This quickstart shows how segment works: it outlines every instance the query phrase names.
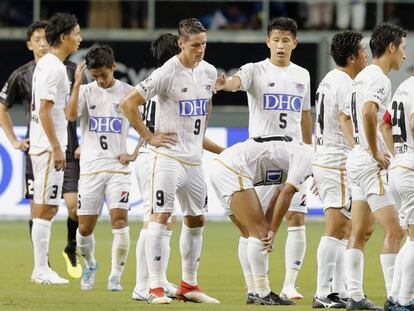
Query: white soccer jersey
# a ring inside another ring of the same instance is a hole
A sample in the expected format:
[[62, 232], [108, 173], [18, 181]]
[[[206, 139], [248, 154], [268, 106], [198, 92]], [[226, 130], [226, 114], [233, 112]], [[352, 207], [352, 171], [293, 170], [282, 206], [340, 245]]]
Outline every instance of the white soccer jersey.
[[407, 160], [411, 167], [414, 157], [414, 139], [411, 130], [410, 121], [411, 114], [414, 113], [414, 77], [410, 77], [401, 84], [396, 91], [390, 103], [388, 104], [387, 111], [391, 118], [392, 130], [394, 145], [395, 157], [392, 163], [393, 166], [399, 164], [403, 165]]
[[80, 170], [81, 174], [86, 174], [100, 172], [129, 172], [128, 165], [122, 165], [116, 158], [119, 154], [127, 152], [126, 147], [126, 142], [128, 131], [130, 126], [128, 121], [119, 110], [119, 105], [122, 99], [130, 93], [133, 87], [123, 82], [116, 80], [115, 84], [111, 87], [106, 89], [99, 87], [95, 81], [80, 87], [78, 106], [78, 116], [80, 117], [81, 137], [81, 145]]
[[388, 152], [385, 144], [382, 138], [379, 126], [386, 110], [387, 105], [391, 100], [391, 83], [388, 77], [383, 72], [379, 66], [372, 64], [362, 70], [357, 76], [354, 81], [354, 90], [351, 101], [351, 115], [353, 123], [353, 128], [355, 144], [359, 146], [366, 151], [370, 151], [363, 124], [363, 111], [365, 103], [370, 101], [374, 102], [378, 105], [377, 120], [377, 147], [384, 152]]
[[249, 63], [241, 67], [237, 73], [241, 80], [241, 90], [247, 91], [249, 110], [249, 136], [253, 137], [270, 134], [290, 136], [295, 139], [302, 140], [301, 119], [303, 110], [310, 110], [310, 76], [307, 70], [291, 62], [287, 67], [278, 67], [272, 64], [269, 59], [255, 63]]
[[184, 67], [176, 55], [170, 59], [161, 67], [155, 70], [149, 78], [136, 85], [136, 89], [143, 97], [147, 101], [157, 95], [158, 97], [157, 107], [155, 115], [155, 129], [164, 132], [175, 132], [177, 135], [177, 144], [170, 147], [157, 147], [156, 151], [190, 163], [201, 163], [202, 151], [202, 144], [205, 128], [205, 121], [208, 111], [208, 107], [217, 76], [217, 71], [213, 66], [204, 61], [200, 62], [197, 67], [192, 69]]
[[51, 151], [51, 146], [49, 141], [40, 122], [39, 113], [41, 100], [48, 100], [53, 102], [54, 104], [51, 110], [51, 115], [53, 122], [54, 130], [63, 152], [66, 150], [67, 142], [67, 121], [65, 116], [64, 109], [70, 94], [70, 83], [67, 74], [67, 69], [61, 60], [55, 54], [48, 53], [39, 60], [36, 67], [33, 75], [32, 94], [31, 120], [30, 125], [30, 148], [29, 153], [33, 155], [39, 154], [45, 151]]
[[297, 141], [290, 141], [284, 136], [272, 136], [262, 136], [250, 139], [232, 146], [221, 153], [218, 157], [219, 161], [232, 169], [241, 175], [249, 178], [254, 186], [275, 184], [290, 183], [298, 189], [305, 177], [311, 173], [311, 164], [313, 152], [312, 147]]
[[315, 124], [315, 164], [337, 168], [344, 168], [346, 163], [347, 153], [351, 150], [341, 128], [338, 116], [341, 112], [348, 114], [352, 90], [353, 81], [349, 75], [339, 69], [334, 69], [326, 75], [319, 85], [316, 95], [316, 110], [317, 114]]

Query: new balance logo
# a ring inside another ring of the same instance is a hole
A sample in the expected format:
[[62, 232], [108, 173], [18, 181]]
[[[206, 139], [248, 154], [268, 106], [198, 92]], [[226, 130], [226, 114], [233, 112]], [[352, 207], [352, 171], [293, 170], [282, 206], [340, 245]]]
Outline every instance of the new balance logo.
[[121, 191], [121, 198], [120, 203], [128, 203], [129, 199], [129, 192], [127, 192], [123, 191], [122, 193]]
[[184, 87], [186, 88], [182, 88], [181, 91], [181, 93], [186, 93], [188, 89], [189, 88]]
[[296, 261], [295, 259], [294, 264], [300, 266], [301, 265], [301, 261], [297, 260]]
[[301, 110], [303, 97], [301, 96], [285, 94], [274, 94], [268, 93], [263, 95], [264, 103], [263, 104], [264, 110], [280, 110], [285, 111], [300, 112]]
[[96, 105], [91, 105], [90, 104], [89, 109], [94, 110], [96, 107]]
[[270, 87], [274, 87], [275, 86], [275, 82], [269, 82], [267, 86]]
[[156, 261], [160, 261], [161, 260], [161, 256], [155, 256], [153, 260]]
[[90, 116], [89, 119], [89, 131], [96, 132], [118, 133], [117, 134], [121, 133], [122, 127], [122, 118], [118, 117], [96, 117]]
[[206, 115], [208, 111], [208, 107], [209, 99], [191, 99], [187, 100], [180, 100], [179, 103], [179, 110], [180, 116], [199, 116]]

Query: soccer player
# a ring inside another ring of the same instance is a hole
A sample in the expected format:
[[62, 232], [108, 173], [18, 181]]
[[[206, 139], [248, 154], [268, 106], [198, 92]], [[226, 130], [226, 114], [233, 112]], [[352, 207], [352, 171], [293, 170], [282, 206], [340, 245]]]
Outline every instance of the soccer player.
[[[392, 141], [391, 133], [379, 122], [383, 116], [387, 105], [391, 99], [391, 84], [389, 79], [386, 75], [392, 70], [398, 70], [405, 58], [406, 32], [398, 26], [386, 23], [381, 23], [374, 28], [369, 44], [372, 52], [372, 64], [366, 67], [356, 76], [351, 101], [351, 113], [355, 146], [349, 154], [346, 165], [346, 170], [351, 184], [352, 200], [352, 227], [351, 234], [345, 254], [346, 278], [348, 296], [347, 309], [368, 309], [373, 310], [382, 309], [364, 296], [362, 285], [364, 258], [363, 251], [366, 242], [367, 220], [374, 215], [384, 232], [384, 238], [380, 257], [388, 298], [390, 295], [395, 259], [399, 250], [403, 232], [399, 224], [397, 212], [388, 188], [387, 171], [390, 161], [390, 152], [384, 142]], [[381, 129], [382, 137], [379, 132]]]
[[38, 61], [33, 75], [29, 153], [32, 159], [34, 178], [34, 200], [32, 237], [34, 252], [34, 269], [32, 275], [32, 281], [43, 284], [68, 284], [67, 280], [62, 278], [55, 272], [49, 268], [47, 256], [51, 231], [51, 222], [56, 213], [61, 198], [63, 181], [66, 162], [64, 154], [68, 140], [67, 133], [67, 122], [64, 111], [65, 104], [70, 92], [70, 85], [66, 68], [63, 62], [69, 55], [77, 51], [81, 41], [80, 28], [75, 16], [62, 13], [56, 13], [49, 20], [46, 30], [46, 38], [50, 46], [50, 51]]
[[[31, 61], [15, 70], [8, 79], [0, 94], [0, 122], [11, 144], [16, 148], [25, 152], [25, 197], [30, 200], [31, 215], [29, 222], [30, 235], [32, 231], [33, 219], [33, 173], [31, 160], [27, 152], [29, 147], [30, 106], [32, 95], [32, 78], [37, 61], [49, 51], [49, 45], [46, 40], [45, 29], [47, 25], [47, 21], [35, 21], [28, 27], [26, 35], [27, 48], [33, 52], [34, 60]], [[77, 184], [79, 177], [79, 168], [78, 161], [74, 157], [74, 153], [78, 145], [76, 130], [76, 124], [68, 123], [68, 147], [66, 151], [66, 156], [68, 165], [65, 171], [63, 187], [63, 196], [68, 209], [67, 230], [67, 245], [63, 252], [67, 265], [67, 269], [70, 276], [78, 279], [82, 273], [82, 266], [80, 265], [76, 255], [76, 231], [78, 224], [76, 212], [77, 200]], [[19, 141], [13, 131], [13, 124], [8, 111], [15, 104], [23, 104], [26, 108], [26, 116], [28, 127], [26, 138]], [[73, 81], [76, 64], [66, 60], [64, 63], [67, 69], [69, 80]]]
[[[216, 90], [234, 91], [242, 90], [247, 92], [249, 109], [249, 137], [273, 134], [286, 135], [308, 144], [312, 144], [312, 120], [310, 112], [310, 77], [307, 70], [291, 62], [291, 55], [297, 44], [297, 25], [295, 21], [289, 18], [281, 17], [271, 21], [267, 28], [267, 34], [266, 43], [270, 51], [270, 58], [256, 63], [249, 63], [243, 66], [234, 76], [227, 78], [223, 75], [219, 77], [216, 86]], [[285, 279], [281, 295], [291, 299], [302, 299], [303, 297], [295, 288], [296, 279], [304, 258], [306, 247], [306, 239], [304, 217], [306, 212], [305, 193], [306, 189], [302, 187], [296, 195], [286, 217], [288, 228], [288, 235], [285, 250], [285, 260], [286, 270]], [[246, 238], [242, 236], [239, 242], [239, 257], [245, 278], [248, 293], [254, 292], [251, 280], [251, 272], [246, 259], [247, 254], [246, 250], [247, 242]], [[275, 191], [276, 186], [271, 187], [258, 187], [256, 190], [264, 208], [267, 209], [270, 199]]]
[[324, 208], [325, 220], [325, 235], [321, 237], [317, 253], [318, 272], [317, 279], [317, 291], [312, 304], [312, 308], [345, 308], [345, 303], [343, 299], [347, 298], [345, 285], [344, 264], [343, 258], [347, 244], [350, 228], [351, 205], [349, 184], [347, 180], [345, 167], [347, 155], [353, 146], [352, 123], [349, 113], [350, 94], [352, 94], [352, 83], [357, 74], [366, 66], [367, 54], [362, 41], [362, 33], [351, 31], [345, 31], [335, 35], [332, 40], [330, 48], [330, 53], [335, 62], [337, 67], [328, 73], [320, 83], [316, 95], [315, 152], [313, 167], [313, 173]]
[[[273, 136], [269, 135], [252, 138], [228, 148], [215, 159], [212, 170], [211, 179], [213, 187], [228, 215], [246, 230], [247, 240], [247, 259], [251, 268], [256, 295], [252, 297], [255, 303], [266, 305], [291, 305], [295, 303], [291, 300], [285, 299], [272, 292], [269, 286], [267, 250], [271, 248], [273, 240], [279, 228], [281, 222], [290, 205], [293, 196], [299, 189], [300, 185], [311, 172], [311, 165], [313, 152], [312, 147], [287, 136]], [[254, 187], [258, 185], [268, 186], [274, 184], [284, 184], [275, 204], [272, 219], [267, 223]]]
[[[162, 236], [166, 229], [168, 220], [174, 210], [174, 202], [176, 194], [184, 213], [184, 220], [180, 240], [180, 248], [182, 259], [182, 279], [177, 294], [177, 299], [202, 303], [219, 303], [219, 301], [203, 293], [198, 287], [197, 274], [201, 252], [203, 227], [205, 222], [204, 215], [207, 203], [207, 191], [201, 166], [202, 147], [207, 115], [217, 73], [215, 68], [203, 60], [207, 41], [205, 28], [196, 18], [181, 20], [178, 26], [180, 53], [167, 61], [164, 65], [157, 69], [145, 80], [138, 84], [135, 88], [121, 103], [121, 109], [142, 139], [151, 146], [151, 161], [153, 165], [151, 176], [151, 190], [152, 212], [146, 235], [146, 254], [149, 270], [149, 282], [150, 292], [148, 303], [167, 304], [172, 300], [165, 296], [162, 277], [165, 272], [162, 249]], [[155, 118], [155, 132], [151, 133], [140, 118], [138, 107], [154, 97], [158, 95], [157, 110]]]
[[[108, 279], [107, 288], [111, 291], [122, 291], [120, 280], [126, 261], [130, 245], [128, 218], [130, 183], [130, 171], [127, 164], [121, 163], [120, 156], [126, 153], [126, 141], [129, 128], [129, 122], [121, 113], [119, 109], [119, 102], [130, 92], [133, 87], [114, 78], [115, 62], [113, 51], [109, 46], [94, 46], [86, 53], [85, 62], [78, 65], [75, 81], [67, 110], [68, 119], [73, 121], [80, 116], [81, 138], [80, 175], [79, 186], [79, 203], [78, 208], [79, 226], [76, 238], [79, 250], [85, 261], [85, 266], [80, 285], [82, 290], [93, 290], [98, 264], [95, 257], [95, 238], [93, 232], [105, 199], [109, 208], [113, 234], [111, 271]], [[86, 66], [95, 81], [81, 86], [82, 73]]]
[[384, 118], [385, 123], [390, 127], [392, 126], [392, 140], [394, 147], [394, 152], [395, 156], [390, 165], [389, 172], [389, 183], [396, 202], [399, 209], [399, 217], [401, 226], [407, 231], [409, 239], [400, 250], [395, 261], [395, 269], [393, 277], [393, 282], [391, 294], [392, 302], [399, 304], [403, 310], [414, 310], [414, 272], [413, 268], [414, 258], [414, 190], [412, 186], [414, 181], [414, 114], [414, 99], [413, 95], [414, 77], [412, 76], [399, 85], [396, 91], [391, 102], [389, 102]]
[[[140, 148], [136, 159], [134, 168], [140, 190], [144, 203], [144, 223], [143, 228], [140, 233], [136, 248], [137, 267], [136, 268], [136, 284], [131, 297], [136, 300], [147, 300], [149, 291], [148, 282], [148, 267], [145, 254], [146, 234], [151, 213], [150, 180], [150, 176], [152, 167], [151, 158], [151, 151], [146, 144]], [[159, 67], [172, 57], [178, 54], [181, 50], [178, 44], [178, 36], [168, 33], [160, 36], [151, 43], [151, 53], [156, 62], [156, 66]], [[173, 212], [168, 221], [167, 227], [162, 236], [162, 250], [165, 254], [161, 259], [167, 267], [170, 251], [170, 241], [173, 229], [176, 222], [176, 217]], [[155, 117], [157, 102], [156, 96], [143, 105], [142, 117], [148, 129], [153, 133], [155, 128]], [[170, 283], [165, 276], [162, 275], [164, 291], [166, 296], [172, 298], [176, 298], [176, 288], [174, 284]], [[215, 144], [206, 137], [204, 137], [203, 144], [203, 148], [214, 153], [219, 153], [225, 149]]]

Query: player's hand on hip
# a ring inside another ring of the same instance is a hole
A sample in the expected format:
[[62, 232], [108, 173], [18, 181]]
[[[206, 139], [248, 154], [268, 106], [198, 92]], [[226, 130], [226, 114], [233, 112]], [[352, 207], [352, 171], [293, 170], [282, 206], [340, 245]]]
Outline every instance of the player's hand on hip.
[[264, 246], [264, 251], [271, 252], [273, 249], [273, 247], [272, 247], [275, 236], [275, 233], [273, 231], [269, 230], [266, 237], [261, 239], [262, 242]]
[[379, 166], [383, 169], [387, 169], [390, 164], [390, 160], [391, 158], [389, 154], [385, 154], [381, 151], [377, 151], [377, 152], [373, 154], [373, 158], [377, 161]]
[[29, 138], [22, 140], [15, 140], [17, 141], [13, 142], [13, 146], [14, 148], [22, 151], [25, 152], [29, 149]]
[[216, 93], [224, 88], [227, 78], [225, 74], [223, 73], [219, 76], [218, 76], [215, 84], [215, 88], [214, 88], [213, 92]]
[[126, 153], [122, 153], [116, 157], [119, 162], [123, 165], [127, 165], [131, 162], [135, 161], [136, 160], [136, 156]]
[[163, 146], [164, 147], [169, 147], [175, 145], [177, 142], [177, 134], [173, 132], [162, 132], [156, 131], [156, 132], [152, 134], [150, 138], [150, 139], [146, 142], [152, 146], [157, 147]]
[[77, 67], [75, 73], [75, 81], [79, 83], [81, 83], [83, 80], [83, 76], [84, 70], [85, 70], [87, 66], [86, 65], [86, 61], [82, 61]]
[[60, 171], [60, 170], [64, 171], [66, 167], [66, 161], [65, 156], [60, 147], [58, 148], [54, 148], [52, 152], [52, 158], [54, 162], [54, 167], [56, 171]]

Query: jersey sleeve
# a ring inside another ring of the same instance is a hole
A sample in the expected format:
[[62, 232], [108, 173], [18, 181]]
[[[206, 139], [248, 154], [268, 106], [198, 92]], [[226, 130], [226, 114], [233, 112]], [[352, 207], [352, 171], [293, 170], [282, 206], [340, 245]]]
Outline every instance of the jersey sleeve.
[[67, 73], [60, 70], [49, 70], [48, 74], [45, 75], [45, 79], [46, 80], [42, 81], [42, 85], [41, 88], [37, 91], [39, 92], [36, 96], [41, 100], [46, 100], [50, 101], [55, 102], [57, 93], [57, 90], [58, 86], [62, 79], [62, 75]]
[[308, 145], [301, 144], [296, 146], [292, 151], [289, 156], [289, 169], [287, 178], [285, 182], [290, 184], [294, 186], [298, 191], [300, 186], [303, 182], [307, 176], [311, 174], [312, 166], [312, 157], [313, 159], [312, 147]]
[[343, 113], [350, 117], [350, 112], [352, 96], [352, 88], [347, 89], [340, 87], [339, 86], [338, 90], [335, 95], [336, 95], [335, 101], [338, 103], [338, 111]]
[[78, 117], [82, 116], [84, 112], [85, 110], [86, 112], [86, 87], [85, 85], [81, 85], [79, 90], [78, 103], [78, 107], [77, 109], [78, 113]]
[[240, 78], [241, 82], [240, 90], [247, 91], [250, 87], [252, 83], [254, 75], [254, 65], [253, 63], [249, 63], [247, 64], [246, 64], [241, 67], [240, 68], [235, 75], [236, 75]]
[[9, 108], [16, 104], [19, 98], [18, 93], [19, 95], [19, 81], [17, 72], [13, 72], [10, 76], [7, 81], [4, 85], [0, 93], [0, 103], [4, 105]]
[[306, 83], [306, 92], [303, 101], [303, 106], [302, 111], [310, 110], [311, 108], [311, 98], [310, 94], [311, 90], [310, 83], [310, 77], [309, 72], [306, 71], [307, 78]]
[[384, 104], [388, 104], [386, 101], [389, 94], [391, 90], [390, 89], [390, 85], [383, 79], [376, 79], [375, 81], [371, 82], [364, 95], [363, 102], [364, 104], [370, 101], [376, 103], [379, 107]]
[[147, 78], [141, 82], [136, 85], [135, 88], [142, 97], [147, 101], [157, 95], [161, 95], [165, 93], [168, 89], [170, 82], [170, 78], [172, 73], [167, 71], [172, 71], [169, 67], [164, 65], [156, 70]]

